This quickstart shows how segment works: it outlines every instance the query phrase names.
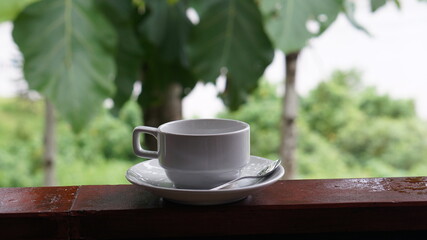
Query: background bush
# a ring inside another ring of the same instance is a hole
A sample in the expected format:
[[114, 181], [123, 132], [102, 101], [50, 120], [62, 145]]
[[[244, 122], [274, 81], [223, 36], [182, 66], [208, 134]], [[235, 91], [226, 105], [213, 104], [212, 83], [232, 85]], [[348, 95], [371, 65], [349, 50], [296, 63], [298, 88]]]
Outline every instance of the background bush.
[[[410, 100], [394, 99], [387, 95], [378, 94], [375, 88], [363, 86], [360, 73], [353, 71], [336, 71], [330, 78], [322, 82], [306, 96], [300, 98], [300, 110], [298, 120], [298, 145], [297, 150], [298, 178], [333, 178], [356, 177], [381, 177], [425, 175], [420, 169], [426, 169], [427, 161], [427, 126], [425, 122], [417, 117], [414, 102]], [[251, 124], [252, 154], [272, 158], [278, 158], [280, 129], [279, 120], [281, 114], [279, 102], [281, 98], [276, 94], [276, 87], [264, 81], [245, 106], [236, 112], [227, 112], [220, 115], [221, 117], [239, 119]]]
[[[60, 185], [103, 184], [110, 184], [127, 183], [124, 174], [129, 167], [140, 161], [133, 153], [132, 148], [131, 132], [134, 127], [141, 124], [141, 113], [136, 103], [130, 101], [116, 118], [106, 110], [99, 114], [89, 127], [77, 135], [72, 132], [70, 126], [61, 119], [58, 119], [57, 130], [57, 177]], [[43, 102], [19, 98], [12, 99], [0, 99], [0, 114], [1, 118], [0, 133], [0, 186], [5, 187], [32, 186], [42, 186], [43, 173], [41, 164], [43, 155], [42, 145], [43, 121]]]

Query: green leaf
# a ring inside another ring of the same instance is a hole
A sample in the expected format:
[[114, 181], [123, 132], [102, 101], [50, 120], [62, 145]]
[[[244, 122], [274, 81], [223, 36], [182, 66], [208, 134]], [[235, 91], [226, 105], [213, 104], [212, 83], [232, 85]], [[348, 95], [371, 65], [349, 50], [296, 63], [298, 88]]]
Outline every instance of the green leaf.
[[192, 0], [187, 0], [189, 4], [189, 8], [190, 7], [195, 10], [198, 14], [199, 15], [203, 15], [204, 13], [204, 11], [208, 11], [210, 6], [213, 2], [212, 1], [208, 1]]
[[16, 19], [15, 18], [25, 7], [38, 0], [0, 0], [0, 22], [12, 20]]
[[44, 0], [31, 5], [24, 10], [16, 19], [14, 25], [13, 36], [24, 57], [24, 75], [31, 89], [37, 90], [53, 102], [56, 108], [65, 119], [70, 122], [75, 131], [81, 130], [84, 126], [95, 114], [102, 105], [103, 100], [113, 94], [114, 90], [113, 80], [115, 75], [114, 53], [116, 41], [116, 35], [110, 24], [91, 0], [66, 0], [62, 1]]
[[[267, 23], [267, 30], [271, 39], [275, 42], [275, 46], [282, 50], [283, 52], [288, 53], [296, 52], [306, 46], [308, 40], [323, 33], [335, 20], [341, 8], [341, 1], [333, 0], [325, 0], [321, 1], [315, 0], [270, 0], [268, 1], [261, 1], [261, 9], [268, 22]], [[318, 25], [318, 30], [314, 32], [310, 32], [307, 28], [307, 21], [313, 21], [313, 23]]]
[[241, 93], [250, 92], [256, 88], [258, 79], [273, 59], [274, 50], [264, 30], [261, 14], [254, 1], [242, 0], [233, 0], [235, 1], [222, 0], [216, 1], [211, 0], [202, 2], [209, 6], [204, 8], [210, 10], [199, 12], [200, 20], [199, 24], [195, 27], [190, 44], [189, 50], [191, 67], [198, 78], [206, 82], [215, 82], [222, 70], [226, 70], [227, 84], [227, 88], [223, 96], [226, 104], [229, 103], [229, 107], [235, 109], [246, 100], [246, 95]]
[[122, 106], [130, 99], [133, 89], [134, 84], [140, 77], [142, 64], [143, 52], [139, 42], [136, 29], [138, 23], [141, 18], [136, 7], [133, 4], [131, 0], [123, 0], [119, 1], [113, 0], [96, 1], [105, 15], [115, 28], [118, 35], [118, 45], [115, 57], [117, 68], [117, 74], [115, 80], [116, 92], [113, 98], [114, 104], [113, 113], [117, 115]]
[[370, 3], [371, 7], [371, 11], [373, 12], [377, 11], [380, 8], [386, 4], [387, 0], [371, 0]]
[[[371, 7], [371, 11], [374, 12], [378, 10], [380, 8], [384, 6], [387, 2], [387, 0], [371, 0], [370, 3]], [[393, 0], [393, 2], [399, 10], [400, 8], [401, 10], [401, 5], [399, 0]], [[421, 1], [423, 0], [418, 0]]]
[[151, 45], [145, 47], [153, 50], [156, 53], [148, 53], [148, 55], [152, 54], [156, 54], [163, 60], [170, 63], [178, 61], [185, 65], [188, 62], [187, 57], [184, 51], [184, 46], [186, 45], [192, 25], [186, 15], [187, 6], [184, 1], [181, 1], [171, 4], [164, 0], [146, 0], [147, 16], [140, 24], [138, 29], [141, 37], [143, 39], [145, 46], [148, 42]]
[[164, 0], [150, 0], [146, 2], [146, 16], [140, 24], [138, 29], [141, 44], [144, 49], [144, 75], [142, 83], [142, 92], [138, 100], [139, 104], [144, 108], [145, 107], [156, 105], [162, 105], [165, 98], [164, 90], [172, 83], [178, 83], [183, 87], [184, 91], [182, 97], [189, 92], [197, 82], [190, 70], [188, 64], [188, 57], [185, 51], [185, 47], [188, 43], [188, 39], [190, 31], [193, 26], [186, 16], [186, 2], [181, 1], [171, 4]]
[[[399, 10], [400, 8], [401, 10], [401, 4], [399, 0], [395, 0], [393, 1]], [[426, 1], [424, 0], [419, 0], [422, 1]]]
[[357, 21], [354, 16], [355, 8], [355, 2], [345, 1], [343, 3], [343, 11], [345, 15], [348, 20], [353, 26], [354, 27], [359, 30], [366, 33], [368, 36], [372, 36], [367, 29], [366, 29], [359, 23]]

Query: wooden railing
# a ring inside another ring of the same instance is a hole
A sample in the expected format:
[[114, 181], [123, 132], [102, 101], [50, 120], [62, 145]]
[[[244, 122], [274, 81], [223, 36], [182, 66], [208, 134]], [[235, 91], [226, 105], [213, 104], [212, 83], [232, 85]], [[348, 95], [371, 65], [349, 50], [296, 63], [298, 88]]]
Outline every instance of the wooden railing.
[[292, 239], [328, 237], [338, 239], [343, 237], [352, 239], [367, 238], [407, 239], [418, 236], [423, 239], [427, 230], [427, 177], [408, 177], [403, 178], [336, 179], [318, 180], [294, 180], [280, 181], [257, 192], [242, 201], [230, 204], [213, 206], [190, 206], [175, 204], [164, 200], [136, 186], [131, 185], [18, 188], [0, 188], [0, 239], [98, 239], [191, 238], [221, 239], [225, 238], [248, 239], [281, 239], [286, 236]]

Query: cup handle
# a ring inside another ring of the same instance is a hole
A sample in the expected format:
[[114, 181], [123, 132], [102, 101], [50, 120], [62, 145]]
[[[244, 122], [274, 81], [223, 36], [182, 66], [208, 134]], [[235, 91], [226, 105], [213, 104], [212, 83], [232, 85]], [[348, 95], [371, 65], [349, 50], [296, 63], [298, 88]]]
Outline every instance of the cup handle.
[[144, 126], [137, 126], [133, 131], [133, 149], [135, 154], [140, 157], [153, 159], [154, 158], [158, 158], [160, 152], [156, 151], [151, 151], [143, 149], [140, 144], [140, 134], [143, 133], [149, 134], [153, 136], [157, 139], [158, 137], [158, 129], [156, 128]]

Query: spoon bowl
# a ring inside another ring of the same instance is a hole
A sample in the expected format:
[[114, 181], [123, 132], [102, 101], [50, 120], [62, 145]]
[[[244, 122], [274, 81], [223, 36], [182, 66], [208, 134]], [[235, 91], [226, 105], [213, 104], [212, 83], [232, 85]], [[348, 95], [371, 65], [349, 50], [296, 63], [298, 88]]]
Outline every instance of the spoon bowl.
[[282, 160], [278, 159], [273, 161], [269, 164], [260, 170], [257, 174], [258, 175], [244, 176], [240, 177], [232, 180], [228, 182], [213, 188], [209, 189], [210, 190], [217, 190], [225, 188], [229, 186], [234, 183], [243, 179], [253, 178], [257, 179], [257, 178], [261, 180], [262, 179], [266, 177], [271, 175], [280, 165]]

